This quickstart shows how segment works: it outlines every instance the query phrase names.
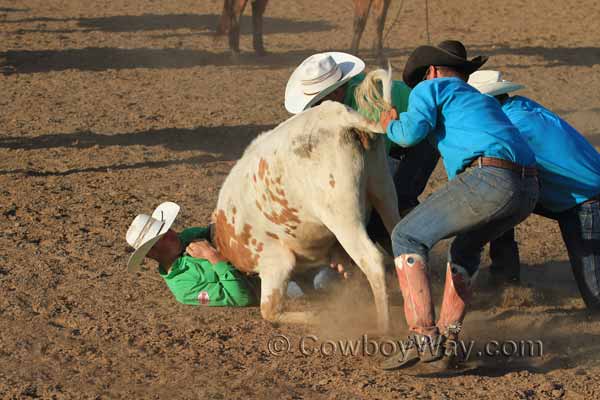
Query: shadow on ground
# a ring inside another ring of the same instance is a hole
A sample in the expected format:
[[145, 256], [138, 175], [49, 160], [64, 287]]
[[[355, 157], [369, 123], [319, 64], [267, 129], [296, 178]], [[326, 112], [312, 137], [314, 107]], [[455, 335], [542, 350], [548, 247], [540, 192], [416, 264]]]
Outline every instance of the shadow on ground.
[[[64, 18], [38, 17], [18, 19], [1, 22], [7, 24], [35, 23], [39, 24], [59, 22], [76, 22], [79, 29], [73, 31], [130, 32], [138, 32], [185, 29], [203, 31], [215, 31], [220, 16], [215, 14], [169, 14], [165, 15], [146, 14], [142, 15], [132, 15], [89, 18]], [[298, 33], [330, 31], [335, 26], [326, 20], [302, 21], [271, 17], [264, 17], [264, 34], [285, 33]], [[241, 19], [240, 34], [252, 34], [251, 16], [244, 15]], [[42, 32], [49, 33], [59, 33], [67, 31], [59, 29], [55, 30], [39, 26], [35, 29], [20, 29], [14, 33]]]
[[311, 50], [291, 52], [260, 57], [250, 54], [245, 54], [234, 61], [229, 52], [215, 53], [202, 50], [171, 48], [160, 48], [154, 49], [146, 48], [130, 49], [90, 47], [91, 48], [61, 50], [19, 51], [10, 51], [0, 54], [0, 58], [4, 58], [6, 66], [11, 67], [13, 73], [40, 73], [73, 69], [84, 71], [101, 71], [111, 69], [129, 69], [138, 68], [161, 69], [175, 69], [209, 65], [222, 66], [235, 65], [250, 66], [255, 65], [265, 68], [296, 64], [299, 60], [311, 53]]
[[183, 159], [160, 161], [148, 161], [136, 163], [116, 164], [92, 167], [74, 168], [61, 171], [54, 171], [27, 169], [0, 170], [0, 175], [23, 174], [21, 175], [36, 177], [59, 176], [66, 176], [80, 173], [107, 172], [147, 168], [160, 168], [177, 165], [199, 165], [210, 162], [224, 161], [227, 159], [220, 157], [203, 155], [201, 156], [196, 156]]
[[153, 129], [145, 131], [109, 135], [86, 131], [71, 133], [50, 134], [24, 138], [18, 137], [0, 138], [0, 148], [32, 150], [37, 149], [47, 149], [61, 147], [67, 147], [83, 149], [92, 147], [123, 146], [141, 145], [148, 146], [163, 146], [169, 149], [178, 151], [191, 150], [201, 150], [216, 153], [220, 153], [227, 148], [227, 154], [233, 159], [238, 158], [245, 147], [260, 133], [271, 129], [273, 125], [239, 125], [234, 126], [199, 127], [188, 129], [173, 128], [159, 129]]
[[[176, 69], [210, 65], [219, 66], [241, 65], [247, 68], [252, 66], [262, 69], [274, 69], [296, 65], [303, 59], [322, 50], [312, 49], [296, 50], [280, 53], [270, 53], [265, 56], [258, 56], [252, 53], [246, 53], [233, 60], [229, 52], [216, 53], [200, 50], [173, 48], [152, 49], [146, 48], [130, 49], [89, 47], [91, 48], [61, 50], [19, 51], [8, 51], [0, 54], [0, 59], [4, 59], [5, 74], [20, 73], [40, 73], [73, 69], [84, 71], [101, 71], [111, 69], [129, 69], [138, 68], [161, 69]], [[401, 50], [387, 51], [388, 56], [406, 55], [406, 51]], [[371, 57], [362, 57], [368, 62], [373, 61]]]
[[[514, 47], [507, 44], [499, 46], [473, 46], [472, 52], [485, 54], [487, 56], [512, 55], [516, 55], [532, 57], [541, 57], [548, 63], [544, 66], [550, 67], [565, 66], [591, 66], [600, 64], [600, 47], [552, 47], [534, 46]], [[530, 68], [532, 64], [523, 65], [524, 68]], [[513, 67], [519, 67], [516, 65], [510, 65]]]
[[0, 138], [0, 149], [11, 149], [34, 150], [57, 148], [61, 147], [66, 148], [84, 149], [93, 147], [124, 146], [161, 146], [174, 151], [200, 150], [211, 154], [179, 159], [141, 162], [128, 164], [100, 166], [87, 168], [77, 168], [64, 171], [44, 171], [29, 169], [0, 170], [0, 175], [13, 174], [24, 174], [28, 176], [60, 176], [69, 175], [74, 173], [145, 168], [156, 168], [182, 164], [200, 164], [219, 161], [233, 161], [239, 158], [249, 143], [259, 134], [272, 128], [272, 125], [241, 125], [237, 126], [202, 127], [190, 129], [162, 129], [111, 135], [99, 134], [92, 132], [79, 132], [63, 134], [54, 134], [25, 138]]
[[18, 8], [4, 7], [0, 7], [0, 12], [6, 12], [4, 13], [13, 12], [28, 12], [31, 10], [28, 8]]

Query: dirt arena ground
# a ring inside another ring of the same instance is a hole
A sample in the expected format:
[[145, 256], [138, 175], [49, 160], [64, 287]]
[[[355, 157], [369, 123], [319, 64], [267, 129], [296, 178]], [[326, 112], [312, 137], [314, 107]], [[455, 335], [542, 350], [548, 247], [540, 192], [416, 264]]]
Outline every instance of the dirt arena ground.
[[[330, 294], [289, 302], [291, 309], [321, 309], [323, 323], [315, 327], [273, 326], [261, 319], [259, 309], [211, 309], [177, 304], [152, 266], [137, 274], [126, 274], [127, 247], [124, 234], [135, 213], [151, 211], [160, 201], [173, 200], [184, 206], [175, 228], [206, 223], [215, 204], [221, 182], [252, 138], [288, 117], [283, 105], [284, 84], [296, 64], [313, 52], [348, 48], [352, 32], [351, 1], [271, 1], [265, 20], [265, 44], [271, 55], [260, 59], [251, 54], [250, 16], [243, 18], [242, 47], [245, 53], [236, 65], [230, 61], [225, 42], [213, 42], [212, 33], [222, 6], [221, 1], [100, 0], [91, 2], [71, 0], [1, 0], [0, 5], [0, 223], [0, 398], [86, 398], [227, 399], [231, 398], [334, 399], [600, 399], [600, 321], [585, 312], [570, 271], [557, 225], [533, 216], [519, 227], [524, 286], [502, 290], [486, 285], [486, 256], [472, 311], [466, 319], [465, 339], [476, 341], [474, 354], [488, 341], [542, 340], [542, 357], [472, 356], [464, 373], [451, 377], [416, 377], [379, 370], [382, 354], [332, 354], [327, 341], [359, 340], [375, 324], [370, 292], [359, 276]], [[492, 56], [488, 66], [503, 70], [510, 79], [528, 85], [523, 92], [560, 113], [600, 146], [600, 7], [596, 1], [429, 1], [431, 41], [455, 38], [465, 41], [472, 52]], [[424, 2], [405, 1], [403, 12], [385, 44], [398, 78], [410, 49], [427, 42]], [[391, 280], [394, 323], [399, 337], [406, 335], [397, 285]], [[433, 275], [438, 299], [446, 242], [434, 249]], [[276, 355], [269, 351], [269, 339], [282, 334], [290, 339], [291, 351]], [[447, 180], [441, 164], [428, 186], [426, 195]], [[373, 32], [367, 31], [362, 54], [372, 67], [374, 60], [368, 51]], [[310, 334], [307, 342], [309, 355], [302, 354], [298, 343]], [[394, 0], [390, 10], [389, 25], [400, 4]]]

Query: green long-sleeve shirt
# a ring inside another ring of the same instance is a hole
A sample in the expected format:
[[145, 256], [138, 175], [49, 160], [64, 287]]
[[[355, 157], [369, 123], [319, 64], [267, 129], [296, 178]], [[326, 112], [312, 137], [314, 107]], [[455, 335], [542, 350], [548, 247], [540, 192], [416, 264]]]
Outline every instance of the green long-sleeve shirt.
[[[408, 107], [408, 101], [411, 90], [404, 82], [396, 80], [392, 81], [392, 104], [399, 113], [407, 111]], [[343, 103], [357, 111], [357, 105], [354, 93], [356, 89], [364, 79], [366, 75], [362, 73], [350, 79], [347, 84], [348, 86], [344, 101]], [[388, 152], [393, 144], [386, 136], [386, 148]], [[377, 121], [380, 116], [375, 116]]]
[[[192, 257], [185, 253], [174, 261], [168, 273], [160, 266], [159, 272], [178, 302], [183, 304], [217, 306], [247, 306], [255, 303], [255, 298], [245, 277], [228, 262], [220, 262], [213, 264], [205, 259]], [[185, 247], [195, 239], [210, 240], [208, 228], [197, 227], [183, 230], [178, 236]]]

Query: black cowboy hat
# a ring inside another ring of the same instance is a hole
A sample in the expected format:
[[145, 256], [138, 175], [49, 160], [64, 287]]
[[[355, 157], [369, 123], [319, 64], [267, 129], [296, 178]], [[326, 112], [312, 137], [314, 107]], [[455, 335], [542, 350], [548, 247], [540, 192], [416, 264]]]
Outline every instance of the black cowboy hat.
[[468, 75], [480, 68], [489, 58], [481, 55], [468, 61], [466, 49], [460, 41], [448, 40], [442, 42], [436, 46], [432, 46], [426, 45], [417, 47], [409, 57], [405, 66], [403, 73], [403, 80], [409, 87], [413, 88], [422, 80], [429, 66], [445, 66], [454, 68]]

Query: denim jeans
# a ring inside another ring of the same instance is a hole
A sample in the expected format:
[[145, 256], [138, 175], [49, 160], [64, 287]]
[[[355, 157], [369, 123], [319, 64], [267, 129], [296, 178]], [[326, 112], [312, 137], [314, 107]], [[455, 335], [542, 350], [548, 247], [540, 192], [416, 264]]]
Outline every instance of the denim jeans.
[[600, 205], [598, 201], [585, 204], [581, 204], [566, 212], [561, 213], [558, 220], [562, 236], [566, 246], [574, 275], [583, 299], [588, 308], [600, 311]]
[[[558, 221], [564, 243], [567, 249], [569, 259], [578, 288], [587, 307], [596, 311], [600, 311], [600, 201], [594, 201], [585, 204], [581, 204], [560, 213], [554, 213], [537, 206], [533, 213]], [[505, 259], [517, 264], [519, 263], [518, 253], [514, 253], [514, 230], [510, 229], [504, 235], [493, 242], [496, 251], [505, 255]], [[495, 268], [500, 269], [504, 265], [499, 265]]]
[[440, 240], [455, 236], [449, 250], [449, 261], [465, 268], [471, 276], [477, 271], [480, 263], [480, 256], [483, 246], [523, 220], [531, 213], [537, 201], [539, 189], [537, 177], [522, 177], [519, 173], [505, 169], [485, 166], [468, 169], [434, 193], [399, 222], [392, 233], [392, 247], [396, 257], [402, 254], [419, 254], [427, 261], [429, 250]]

